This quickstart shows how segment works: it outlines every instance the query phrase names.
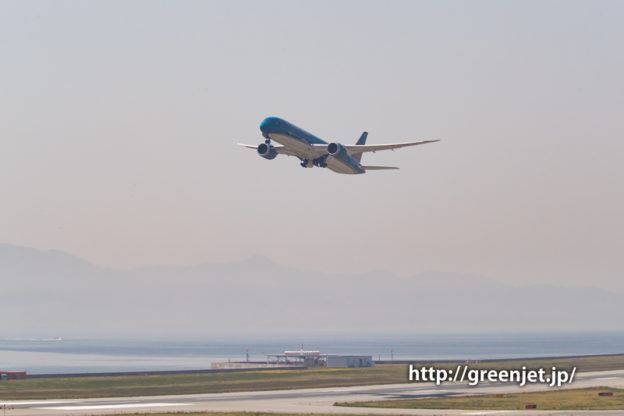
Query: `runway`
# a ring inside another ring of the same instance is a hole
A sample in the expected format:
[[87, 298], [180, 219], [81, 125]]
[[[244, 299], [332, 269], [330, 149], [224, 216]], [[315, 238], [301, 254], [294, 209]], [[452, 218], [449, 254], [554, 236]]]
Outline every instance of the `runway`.
[[[310, 389], [183, 395], [92, 399], [18, 401], [0, 402], [7, 405], [6, 416], [38, 416], [111, 414], [132, 413], [213, 411], [230, 411], [312, 413], [431, 415], [474, 415], [521, 414], [542, 415], [587, 414], [587, 411], [514, 411], [436, 410], [380, 409], [343, 407], [333, 406], [337, 402], [343, 402], [456, 395], [461, 394], [526, 392], [550, 389], [543, 385], [533, 385], [521, 387], [511, 384], [490, 383], [472, 387], [457, 383], [446, 383], [438, 387], [431, 383], [412, 383], [410, 384], [378, 385]], [[624, 388], [624, 370], [579, 373], [574, 383], [565, 388], [574, 388], [604, 386]], [[593, 411], [592, 414], [624, 416], [624, 409], [616, 411]]]

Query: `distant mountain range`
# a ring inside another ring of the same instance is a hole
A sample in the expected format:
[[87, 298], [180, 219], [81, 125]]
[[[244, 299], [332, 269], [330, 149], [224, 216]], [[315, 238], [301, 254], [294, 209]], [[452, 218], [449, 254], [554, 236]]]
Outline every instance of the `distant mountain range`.
[[13, 336], [46, 335], [52, 336], [83, 335], [150, 335], [243, 336], [309, 334], [346, 334], [350, 335], [403, 334], [414, 336], [419, 333], [482, 332], [624, 330], [624, 295], [595, 288], [571, 288], [540, 285], [513, 287], [482, 277], [456, 273], [424, 272], [405, 278], [384, 272], [330, 274], [284, 267], [258, 256], [239, 262], [196, 265], [192, 267], [152, 267], [128, 270], [102, 268], [61, 251], [43, 251], [0, 243], [0, 310], [3, 333]]

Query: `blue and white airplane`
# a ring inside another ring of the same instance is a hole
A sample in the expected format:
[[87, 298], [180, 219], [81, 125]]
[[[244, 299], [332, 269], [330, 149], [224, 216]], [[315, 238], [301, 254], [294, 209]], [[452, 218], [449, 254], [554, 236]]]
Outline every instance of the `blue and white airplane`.
[[[374, 152], [424, 144], [435, 142], [440, 140], [430, 140], [393, 144], [365, 145], [368, 132], [363, 132], [361, 136], [355, 145], [346, 145], [336, 142], [328, 143], [298, 127], [282, 119], [275, 117], [268, 117], [259, 126], [266, 141], [257, 146], [239, 143], [239, 145], [256, 150], [261, 157], [272, 161], [278, 154], [298, 157], [301, 161], [301, 166], [305, 168], [319, 167], [328, 168], [335, 172], [345, 174], [361, 174], [369, 170], [377, 170], [398, 169], [398, 167], [382, 166], [366, 166], [361, 164], [362, 154], [366, 152]], [[281, 146], [272, 146], [271, 141], [278, 142]]]

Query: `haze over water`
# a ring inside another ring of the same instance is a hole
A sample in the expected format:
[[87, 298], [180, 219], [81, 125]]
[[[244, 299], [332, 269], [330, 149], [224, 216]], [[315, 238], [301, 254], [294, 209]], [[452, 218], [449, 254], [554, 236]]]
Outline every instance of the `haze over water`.
[[178, 339], [150, 340], [114, 339], [65, 339], [58, 341], [47, 339], [31, 340], [0, 339], [0, 368], [10, 370], [25, 370], [31, 374], [57, 373], [200, 369], [209, 368], [212, 361], [244, 361], [247, 347], [252, 361], [266, 360], [266, 354], [280, 353], [286, 350], [299, 350], [302, 343], [305, 350], [319, 350], [324, 353], [372, 355], [374, 359], [390, 360], [392, 348], [394, 360], [445, 360], [449, 359], [468, 360], [503, 358], [621, 353], [624, 342], [624, 332], [608, 333], [566, 333], [556, 334], [534, 333], [496, 335], [492, 334], [467, 335], [463, 334], [409, 336], [405, 338], [310, 340], [253, 340], [242, 342]]

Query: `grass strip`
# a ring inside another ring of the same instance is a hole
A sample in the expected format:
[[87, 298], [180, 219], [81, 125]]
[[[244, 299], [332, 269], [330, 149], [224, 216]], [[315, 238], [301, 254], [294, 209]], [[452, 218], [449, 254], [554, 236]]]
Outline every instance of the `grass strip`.
[[[483, 395], [443, 397], [414, 399], [400, 399], [364, 402], [337, 403], [336, 406], [378, 408], [415, 409], [451, 409], [474, 410], [525, 410], [526, 405], [536, 405], [536, 410], [619, 410], [624, 409], [624, 390], [604, 387], [596, 388], [555, 390], [541, 392], [534, 392], [506, 394], [499, 398], [496, 394]], [[613, 396], [599, 396], [598, 392], [613, 392]]]

